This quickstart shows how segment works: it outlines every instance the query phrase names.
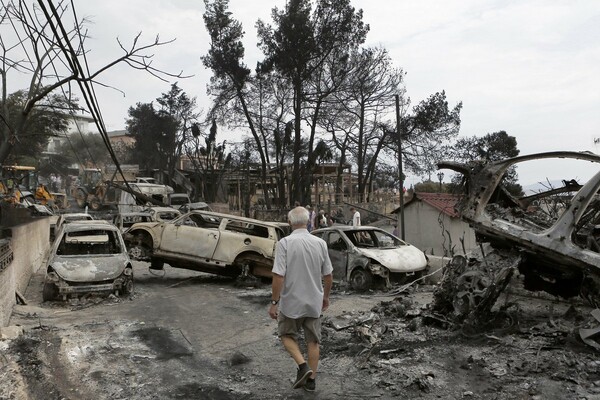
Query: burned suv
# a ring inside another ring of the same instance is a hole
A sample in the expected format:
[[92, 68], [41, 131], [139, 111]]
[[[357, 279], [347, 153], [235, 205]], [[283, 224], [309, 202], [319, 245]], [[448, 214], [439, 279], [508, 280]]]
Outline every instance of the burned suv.
[[271, 277], [275, 246], [278, 240], [284, 236], [284, 232], [275, 224], [242, 217], [205, 211], [191, 211], [172, 221], [134, 224], [124, 235], [129, 251], [130, 257], [135, 260], [150, 261], [152, 269], [162, 269], [165, 262], [176, 268], [183, 268], [229, 276], [236, 276], [242, 273], [265, 277]]

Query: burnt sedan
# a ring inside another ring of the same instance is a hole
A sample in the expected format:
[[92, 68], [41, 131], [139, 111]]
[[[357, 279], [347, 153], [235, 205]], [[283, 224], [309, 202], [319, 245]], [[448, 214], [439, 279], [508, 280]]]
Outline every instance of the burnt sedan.
[[105, 221], [81, 221], [63, 225], [52, 247], [45, 278], [43, 293], [43, 301], [54, 300], [58, 298], [65, 300], [71, 295], [94, 292], [100, 292], [122, 294], [130, 294], [133, 289], [133, 269], [123, 240], [119, 229]]
[[321, 238], [327, 243], [329, 255], [334, 268], [333, 273], [335, 281], [348, 281], [353, 289], [361, 291], [369, 289], [377, 280], [383, 281], [386, 287], [390, 286], [390, 281], [402, 281], [409, 277], [419, 274], [427, 268], [427, 260], [424, 253], [414, 246], [409, 244], [379, 228], [366, 226], [359, 227], [343, 226], [334, 226], [313, 231], [312, 234]]

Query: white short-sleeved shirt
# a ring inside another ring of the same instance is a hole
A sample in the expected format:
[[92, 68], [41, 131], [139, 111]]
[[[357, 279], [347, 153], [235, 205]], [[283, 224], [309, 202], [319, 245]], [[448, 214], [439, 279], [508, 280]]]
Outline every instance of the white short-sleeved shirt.
[[322, 308], [323, 294], [322, 276], [331, 274], [333, 270], [325, 241], [309, 233], [307, 229], [295, 229], [290, 235], [280, 240], [277, 244], [273, 269], [273, 273], [284, 277], [284, 281], [280, 299], [279, 311], [287, 317], [295, 319], [305, 317], [316, 318], [320, 316]]
[[359, 211], [355, 211], [355, 212], [353, 215], [352, 226], [355, 227], [361, 226], [361, 220], [360, 213]]

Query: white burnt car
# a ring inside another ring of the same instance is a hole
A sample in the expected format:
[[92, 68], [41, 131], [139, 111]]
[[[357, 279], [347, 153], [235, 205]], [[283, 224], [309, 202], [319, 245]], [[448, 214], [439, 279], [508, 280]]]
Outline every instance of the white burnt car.
[[180, 211], [170, 207], [149, 207], [142, 211], [151, 215], [151, 221], [169, 222], [178, 218], [183, 214]]
[[197, 210], [186, 213], [174, 220], [166, 222], [139, 223], [132, 226], [123, 236], [128, 247], [130, 257], [135, 260], [150, 261], [152, 269], [162, 269], [165, 262], [176, 268], [183, 268], [229, 276], [235, 276], [241, 273], [267, 277], [271, 277], [275, 246], [278, 240], [285, 235], [282, 229], [276, 224], [232, 215]]
[[103, 292], [121, 294], [130, 294], [133, 289], [133, 269], [121, 234], [117, 227], [105, 221], [76, 221], [62, 226], [52, 247], [45, 278], [43, 293], [43, 301], [59, 299], [66, 300], [69, 295], [74, 295], [93, 292]]
[[55, 223], [50, 225], [50, 239], [53, 240], [60, 229], [62, 225], [75, 221], [89, 221], [94, 220], [93, 216], [87, 213], [67, 213], [59, 215]]
[[376, 278], [383, 281], [387, 287], [391, 281], [402, 281], [409, 277], [417, 275], [426, 269], [428, 261], [422, 251], [379, 228], [366, 226], [356, 227], [346, 226], [342, 225], [314, 230], [312, 234], [325, 240], [333, 267], [333, 278], [337, 281], [348, 281], [354, 290], [364, 291], [370, 288]]

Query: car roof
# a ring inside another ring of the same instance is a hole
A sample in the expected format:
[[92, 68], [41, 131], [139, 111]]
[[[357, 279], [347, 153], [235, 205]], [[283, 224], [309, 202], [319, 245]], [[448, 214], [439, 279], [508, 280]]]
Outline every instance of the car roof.
[[65, 218], [72, 217], [77, 218], [82, 217], [89, 218], [87, 217], [93, 218], [90, 214], [86, 213], [65, 213], [60, 215]]
[[75, 221], [72, 223], [67, 224], [62, 228], [66, 232], [71, 232], [87, 230], [93, 229], [104, 230], [111, 230], [118, 231], [118, 228], [107, 221], [103, 220], [94, 220], [92, 221]]
[[146, 216], [150, 217], [152, 215], [148, 212], [124, 212], [126, 213], [121, 213], [114, 216], [128, 217], [131, 216]]
[[146, 210], [150, 210], [148, 212], [152, 211], [157, 212], [177, 212], [181, 214], [182, 213], [178, 210], [174, 208], [168, 207], [162, 207], [158, 206], [160, 207], [150, 207]]
[[220, 218], [224, 218], [242, 221], [254, 224], [261, 224], [266, 226], [277, 227], [277, 225], [273, 222], [267, 222], [255, 219], [228, 214], [218, 213], [210, 211], [200, 210], [195, 210], [183, 215], [193, 214], [197, 214], [217, 217]]
[[337, 230], [342, 231], [365, 230], [373, 230], [382, 231], [386, 232], [384, 230], [378, 227], [370, 226], [360, 226], [356, 227], [348, 225], [337, 225], [339, 226], [334, 226], [330, 227], [322, 228], [312, 231], [311, 233], [315, 233], [326, 232]]

